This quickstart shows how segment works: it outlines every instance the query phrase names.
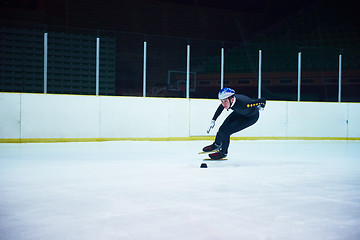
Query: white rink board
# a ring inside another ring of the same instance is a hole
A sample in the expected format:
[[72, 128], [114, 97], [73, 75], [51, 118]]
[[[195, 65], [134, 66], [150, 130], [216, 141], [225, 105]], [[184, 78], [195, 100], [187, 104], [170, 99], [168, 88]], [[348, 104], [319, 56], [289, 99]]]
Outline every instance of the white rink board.
[[101, 129], [101, 138], [129, 138], [164, 137], [188, 137], [189, 133], [188, 127], [189, 125], [189, 100], [185, 99], [173, 99], [145, 98], [135, 97], [131, 98], [127, 97], [101, 97], [101, 106], [100, 111], [101, 119], [100, 123]]
[[[231, 112], [224, 110], [216, 122], [215, 128], [208, 135], [206, 131], [215, 112], [220, 103], [219, 100], [197, 99], [155, 98], [66, 95], [37, 94], [0, 93], [1, 120], [0, 139], [63, 138], [155, 138], [205, 136], [214, 136], [223, 121]], [[261, 111], [259, 121], [254, 125], [234, 135], [236, 137], [309, 137], [332, 138], [360, 137], [360, 103], [330, 103], [306, 102], [267, 101], [267, 105], [264, 111]]]
[[300, 104], [296, 102], [288, 102], [288, 109], [287, 136], [294, 137], [342, 137], [347, 136], [347, 126], [346, 122], [347, 118], [347, 103], [324, 103], [304, 102]]
[[21, 131], [20, 133], [21, 125], [20, 113], [21, 105], [21, 95], [19, 94], [4, 93], [0, 93], [0, 138], [21, 138]]
[[157, 137], [167, 137], [167, 121], [168, 123], [167, 103], [160, 99], [151, 98], [147, 99], [143, 98], [113, 97], [101, 97], [101, 137], [108, 138], [131, 137], [146, 137], [150, 136]]
[[190, 106], [191, 100], [187, 99], [169, 99], [167, 100], [168, 108], [168, 137], [187, 137], [190, 135], [190, 131], [189, 126], [191, 126], [190, 111]]
[[22, 101], [21, 104], [21, 138], [90, 138], [99, 135], [99, 100], [96, 96], [56, 95], [34, 94], [21, 94]]
[[360, 104], [356, 103], [349, 103], [348, 105], [347, 103], [348, 109], [348, 136], [351, 137], [359, 137], [360, 135]]

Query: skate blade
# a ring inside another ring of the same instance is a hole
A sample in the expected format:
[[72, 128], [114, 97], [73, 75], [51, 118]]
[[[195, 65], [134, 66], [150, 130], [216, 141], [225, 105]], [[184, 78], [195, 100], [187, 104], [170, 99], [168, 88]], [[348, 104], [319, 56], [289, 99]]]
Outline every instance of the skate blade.
[[215, 150], [211, 151], [203, 152], [205, 151], [201, 152], [197, 153], [200, 154], [213, 153], [220, 151], [218, 150]]
[[228, 158], [214, 159], [208, 158], [202, 159], [205, 161], [221, 161], [228, 160]]

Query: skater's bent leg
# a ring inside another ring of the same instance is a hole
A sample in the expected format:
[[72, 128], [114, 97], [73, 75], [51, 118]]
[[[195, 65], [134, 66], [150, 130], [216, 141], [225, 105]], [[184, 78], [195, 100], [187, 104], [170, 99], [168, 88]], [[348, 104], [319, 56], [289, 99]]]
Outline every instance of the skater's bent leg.
[[216, 135], [215, 141], [214, 143], [219, 146], [221, 146], [223, 141], [224, 136], [223, 133], [224, 132], [218, 131]]
[[227, 133], [228, 131], [227, 129], [237, 120], [237, 116], [232, 113], [228, 116], [220, 127], [218, 132], [217, 132], [215, 140], [215, 144], [222, 146], [225, 143], [223, 142], [228, 140], [225, 140], [231, 136]]
[[230, 142], [230, 134], [228, 137], [224, 138], [222, 147], [221, 148], [221, 152], [225, 154], [229, 153], [228, 152], [228, 150]]
[[236, 120], [238, 121], [233, 121], [230, 123], [226, 125], [223, 124], [220, 128], [216, 138], [220, 143], [220, 138], [221, 140], [221, 151], [225, 154], [229, 153], [228, 152], [228, 148], [230, 143], [230, 136], [235, 133], [240, 131], [256, 123], [258, 119], [259, 115], [249, 118], [240, 118]]
[[232, 127], [230, 126], [234, 124], [230, 124], [228, 125], [223, 125], [220, 127], [218, 132], [216, 136], [215, 143], [219, 145], [221, 145], [221, 151], [225, 154], [227, 154], [228, 149], [230, 141], [230, 135], [231, 135], [233, 131], [231, 129]]

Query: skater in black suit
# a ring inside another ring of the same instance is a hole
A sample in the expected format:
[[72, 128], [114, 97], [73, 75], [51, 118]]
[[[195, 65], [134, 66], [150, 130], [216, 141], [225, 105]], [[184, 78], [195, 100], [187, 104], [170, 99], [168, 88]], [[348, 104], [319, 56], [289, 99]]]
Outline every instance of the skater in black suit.
[[221, 159], [226, 157], [228, 153], [228, 149], [230, 141], [230, 135], [240, 131], [256, 123], [259, 117], [259, 111], [265, 107], [266, 103], [266, 99], [262, 98], [255, 100], [253, 100], [248, 97], [244, 95], [239, 94], [235, 94], [234, 90], [230, 88], [222, 88], [219, 93], [218, 96], [221, 101], [220, 105], [217, 109], [212, 119], [209, 127], [207, 133], [215, 126], [215, 122], [218, 117], [224, 109], [232, 109], [233, 111], [225, 120], [219, 129], [216, 135], [215, 142], [211, 145], [204, 147], [203, 150], [205, 152], [211, 152], [216, 151], [215, 153], [209, 154], [209, 158], [216, 160]]

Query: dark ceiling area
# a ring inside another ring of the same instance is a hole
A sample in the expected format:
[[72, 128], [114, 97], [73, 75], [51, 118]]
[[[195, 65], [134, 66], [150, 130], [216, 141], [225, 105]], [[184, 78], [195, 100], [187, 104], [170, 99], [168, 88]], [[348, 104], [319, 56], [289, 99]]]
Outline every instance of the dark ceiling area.
[[57, 25], [118, 31], [186, 37], [190, 37], [230, 41], [242, 41], [262, 32], [285, 21], [299, 13], [315, 7], [319, 10], [319, 16], [325, 10], [336, 11], [337, 17], [348, 21], [352, 24], [358, 26], [359, 19], [356, 8], [346, 1], [334, 0], [305, 0], [299, 1], [277, 0], [169, 0], [41, 0], [0, 0], [0, 20], [29, 23]]

